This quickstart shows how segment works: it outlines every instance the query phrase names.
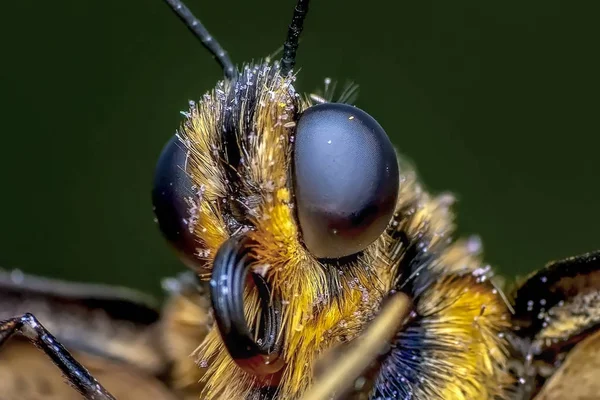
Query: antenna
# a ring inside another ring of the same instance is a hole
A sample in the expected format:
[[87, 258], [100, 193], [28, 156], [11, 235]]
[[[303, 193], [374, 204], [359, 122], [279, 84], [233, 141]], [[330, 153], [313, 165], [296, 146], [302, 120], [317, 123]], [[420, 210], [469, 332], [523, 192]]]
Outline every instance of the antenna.
[[[184, 23], [188, 28], [202, 43], [216, 59], [222, 68], [226, 78], [231, 79], [236, 76], [236, 71], [232, 62], [227, 53], [208, 31], [200, 21], [199, 19], [195, 17], [183, 2], [178, 0], [164, 0]], [[300, 32], [301, 30], [301, 25], [302, 21], [300, 21]], [[296, 49], [297, 47], [297, 37], [296, 39]], [[295, 47], [293, 52], [295, 55]]]
[[298, 46], [299, 37], [303, 28], [303, 23], [307, 13], [308, 13], [308, 6], [309, 0], [298, 0], [294, 12], [291, 24], [289, 26], [287, 37], [283, 47], [283, 55], [281, 61], [281, 73], [285, 75], [289, 74], [296, 62], [296, 53]]

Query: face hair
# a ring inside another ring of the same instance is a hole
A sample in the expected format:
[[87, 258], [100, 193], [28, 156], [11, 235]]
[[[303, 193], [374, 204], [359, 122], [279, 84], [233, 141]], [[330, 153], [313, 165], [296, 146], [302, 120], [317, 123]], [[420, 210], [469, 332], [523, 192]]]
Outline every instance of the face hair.
[[[208, 31], [200, 21], [200, 20], [193, 15], [187, 6], [180, 0], [164, 0], [169, 6], [185, 24], [188, 28], [202, 43], [216, 59], [221, 66], [227, 79], [233, 79], [237, 75], [236, 70], [228, 54]], [[308, 11], [308, 6], [309, 0], [298, 0], [294, 12], [291, 24], [289, 26], [287, 37], [283, 47], [283, 55], [281, 61], [281, 71], [284, 76], [290, 73], [295, 64], [298, 45], [300, 35], [303, 29], [303, 23]]]
[[184, 23], [188, 28], [202, 43], [216, 59], [221, 66], [224, 72], [226, 78], [231, 79], [236, 76], [236, 70], [228, 54], [206, 29], [199, 19], [195, 17], [182, 1], [176, 0], [165, 0], [165, 1]]

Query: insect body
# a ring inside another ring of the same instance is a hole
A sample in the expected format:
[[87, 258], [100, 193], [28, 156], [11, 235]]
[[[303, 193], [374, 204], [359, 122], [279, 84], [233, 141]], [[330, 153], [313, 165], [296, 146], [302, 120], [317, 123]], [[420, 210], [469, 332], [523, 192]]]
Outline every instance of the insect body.
[[[490, 269], [481, 259], [481, 245], [475, 238], [455, 242], [451, 195], [432, 196], [422, 189], [414, 170], [397, 155], [382, 127], [370, 115], [354, 106], [322, 97], [301, 95], [295, 90], [294, 59], [309, 1], [298, 0], [280, 63], [260, 62], [235, 69], [224, 51], [180, 1], [166, 1], [217, 58], [226, 77], [198, 102], [192, 102], [179, 131], [166, 145], [157, 166], [152, 199], [160, 229], [192, 272], [167, 281], [171, 296], [159, 315], [140, 294], [115, 289], [69, 286], [12, 275], [5, 278], [6, 296], [2, 303], [14, 305], [0, 326], [0, 344], [6, 343], [3, 382], [11, 382], [4, 392], [15, 398], [26, 390], [45, 396], [38, 381], [16, 384], [30, 376], [18, 368], [8, 338], [18, 332], [45, 351], [79, 393], [90, 399], [127, 398], [280, 399], [318, 399], [339, 396], [362, 398], [455, 399], [532, 398], [574, 346], [597, 331], [598, 281], [577, 285], [598, 273], [596, 254], [562, 264], [541, 274], [554, 281], [536, 287], [536, 275], [518, 289], [511, 304], [493, 282]], [[59, 345], [59, 340], [86, 359], [96, 360], [109, 377], [98, 381]], [[590, 314], [570, 324], [564, 321], [576, 310]], [[73, 335], [68, 328], [79, 324], [85, 336]], [[124, 384], [117, 379], [125, 370], [133, 383]], [[545, 344], [553, 327], [555, 346]], [[139, 395], [128, 388], [140, 387]]]

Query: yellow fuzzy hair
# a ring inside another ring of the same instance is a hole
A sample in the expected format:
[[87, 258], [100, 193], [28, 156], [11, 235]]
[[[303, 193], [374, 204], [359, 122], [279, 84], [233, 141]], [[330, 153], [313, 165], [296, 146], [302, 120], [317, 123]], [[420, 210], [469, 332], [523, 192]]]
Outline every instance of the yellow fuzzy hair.
[[[253, 252], [257, 261], [252, 269], [266, 277], [273, 290], [284, 302], [282, 331], [284, 368], [278, 388], [280, 399], [298, 399], [311, 384], [316, 360], [327, 350], [339, 343], [354, 339], [375, 315], [382, 298], [397, 284], [398, 268], [406, 250], [392, 234], [402, 229], [412, 241], [425, 236], [432, 248], [446, 248], [453, 229], [448, 197], [431, 198], [419, 188], [411, 168], [401, 170], [400, 193], [396, 218], [390, 225], [390, 229], [349, 265], [338, 268], [320, 263], [301, 244], [294, 215], [290, 179], [295, 114], [311, 105], [299, 99], [292, 85], [294, 77], [281, 77], [276, 69], [255, 66], [256, 82], [244, 90], [256, 90], [257, 102], [241, 105], [243, 115], [244, 107], [255, 107], [247, 138], [237, 138], [244, 161], [239, 168], [245, 190], [258, 194], [259, 202], [246, 212], [254, 228], [249, 232], [254, 242]], [[498, 332], [506, 325], [503, 304], [491, 286], [472, 277], [471, 272], [482, 265], [460, 244], [447, 251], [440, 251], [440, 262], [430, 265], [431, 271], [441, 270], [442, 279], [422, 293], [417, 312], [430, 315], [431, 341], [439, 334], [440, 340], [456, 341], [456, 354], [443, 354], [439, 370], [448, 374], [431, 374], [437, 389], [424, 392], [448, 399], [489, 398], [505, 384], [505, 377], [497, 368], [504, 354]], [[220, 137], [223, 111], [223, 94], [231, 90], [233, 82], [225, 81], [191, 109], [180, 134], [189, 151], [188, 169], [200, 196], [190, 204], [193, 214], [190, 227], [198, 241], [197, 255], [205, 261], [205, 269], [197, 271], [202, 277], [209, 277], [211, 261], [218, 248], [229, 236], [221, 205], [228, 200], [227, 179], [222, 169], [223, 150]], [[203, 399], [244, 399], [265, 383], [237, 367], [225, 349], [217, 329], [213, 327], [195, 353], [203, 374]], [[245, 299], [247, 318], [251, 326], [258, 323], [260, 308], [256, 293], [248, 292]], [[457, 267], [456, 259], [465, 262], [462, 268]], [[241, 128], [248, 122], [240, 121]]]
[[505, 350], [499, 339], [498, 333], [508, 328], [510, 321], [505, 305], [496, 293], [486, 285], [478, 284], [474, 276], [465, 276], [461, 278], [447, 277], [436, 283], [426, 291], [417, 308], [417, 314], [425, 316], [422, 323], [427, 331], [428, 340], [434, 349], [426, 365], [432, 371], [427, 384], [421, 386], [423, 396], [415, 398], [464, 400], [471, 399], [493, 399], [502, 394], [503, 390], [511, 381], [507, 373], [500, 368], [506, 359]]

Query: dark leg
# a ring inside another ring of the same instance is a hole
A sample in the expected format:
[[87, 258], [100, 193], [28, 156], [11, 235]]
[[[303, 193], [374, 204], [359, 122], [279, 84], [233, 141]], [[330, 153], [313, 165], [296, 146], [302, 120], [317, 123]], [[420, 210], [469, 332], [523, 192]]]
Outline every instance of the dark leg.
[[23, 316], [9, 319], [4, 321], [0, 321], [0, 348], [4, 345], [7, 340], [15, 334], [19, 333], [26, 338], [34, 345], [45, 352], [48, 357], [60, 368], [68, 383], [72, 386], [88, 400], [116, 400], [113, 396], [100, 385], [97, 381], [80, 363], [76, 361], [66, 349], [60, 344], [52, 334], [50, 334], [32, 314], [26, 312]]

